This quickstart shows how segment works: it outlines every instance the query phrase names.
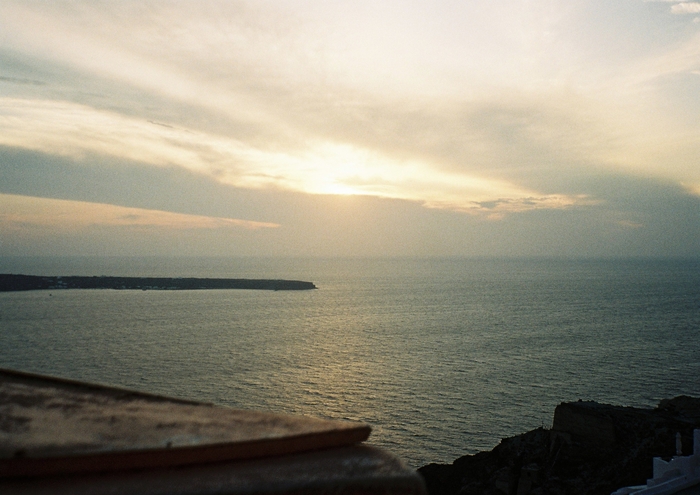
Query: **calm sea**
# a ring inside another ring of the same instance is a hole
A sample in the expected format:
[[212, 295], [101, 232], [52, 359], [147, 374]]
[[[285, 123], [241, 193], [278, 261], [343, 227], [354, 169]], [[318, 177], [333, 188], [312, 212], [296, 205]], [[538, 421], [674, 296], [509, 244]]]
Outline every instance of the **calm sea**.
[[111, 384], [238, 407], [365, 421], [373, 426], [371, 442], [395, 452], [414, 468], [430, 462], [449, 462], [462, 455], [492, 448], [502, 438], [550, 424], [554, 407], [562, 401], [589, 399], [622, 405], [653, 406], [661, 399], [681, 394], [700, 396], [700, 261], [674, 260], [334, 259], [185, 259], [99, 258], [66, 259], [0, 258], [0, 272], [59, 275], [179, 276], [301, 279], [315, 282], [319, 290], [295, 292], [245, 291], [123, 291], [101, 290], [45, 291], [0, 294], [0, 366]]

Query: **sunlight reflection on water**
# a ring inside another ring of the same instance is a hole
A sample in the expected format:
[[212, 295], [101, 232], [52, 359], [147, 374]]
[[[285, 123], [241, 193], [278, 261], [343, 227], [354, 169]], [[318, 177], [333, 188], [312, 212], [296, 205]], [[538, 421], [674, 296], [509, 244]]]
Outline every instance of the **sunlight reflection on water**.
[[292, 278], [314, 281], [320, 290], [304, 292], [235, 291], [61, 291], [0, 294], [0, 366], [113, 384], [240, 407], [366, 421], [373, 426], [372, 442], [396, 452], [415, 468], [429, 462], [449, 462], [464, 454], [492, 448], [501, 438], [551, 423], [551, 415], [558, 402], [582, 398], [627, 405], [654, 405], [659, 399], [679, 394], [700, 395], [700, 342], [700, 273], [697, 262], [611, 262], [428, 260], [228, 260], [226, 267], [204, 259], [199, 266], [114, 262], [108, 274]]

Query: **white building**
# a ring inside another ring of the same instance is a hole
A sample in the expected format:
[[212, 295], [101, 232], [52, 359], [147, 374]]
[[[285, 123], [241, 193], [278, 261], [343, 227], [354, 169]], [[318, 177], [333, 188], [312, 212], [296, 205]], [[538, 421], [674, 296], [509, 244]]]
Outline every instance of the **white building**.
[[[689, 456], [676, 455], [669, 462], [657, 457], [653, 458], [653, 478], [648, 480], [646, 485], [635, 486], [620, 488], [611, 495], [643, 495], [700, 494], [700, 429], [695, 429], [694, 436], [693, 454]], [[677, 452], [680, 453], [680, 437], [677, 437]]]

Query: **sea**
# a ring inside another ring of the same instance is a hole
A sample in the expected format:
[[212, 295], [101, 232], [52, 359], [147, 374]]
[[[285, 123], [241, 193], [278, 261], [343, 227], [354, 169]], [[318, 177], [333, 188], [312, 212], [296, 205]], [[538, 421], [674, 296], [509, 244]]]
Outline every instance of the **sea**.
[[0, 257], [0, 274], [264, 278], [313, 281], [318, 289], [307, 291], [206, 290], [193, 291], [61, 290], [0, 293], [0, 367], [120, 386], [240, 408], [366, 422], [373, 428], [369, 443], [391, 451], [414, 468], [430, 463], [449, 463], [463, 455], [491, 449], [502, 439], [540, 427], [551, 427], [554, 408], [563, 401], [590, 400], [626, 406], [653, 407], [662, 399], [682, 395], [700, 396], [700, 259], [550, 259], [428, 258], [315, 259], [309, 258], [64, 258]]

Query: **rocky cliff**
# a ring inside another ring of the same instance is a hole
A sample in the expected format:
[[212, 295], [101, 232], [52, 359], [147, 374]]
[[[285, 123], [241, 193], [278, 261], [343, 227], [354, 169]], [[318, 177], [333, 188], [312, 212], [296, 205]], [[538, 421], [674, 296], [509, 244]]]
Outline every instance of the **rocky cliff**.
[[625, 407], [581, 401], [560, 404], [555, 410], [553, 424], [550, 430], [540, 428], [524, 434], [502, 440], [493, 450], [459, 458], [450, 465], [430, 464], [418, 470], [425, 480], [430, 495], [511, 494], [516, 495], [556, 494], [569, 495], [606, 495], [623, 486], [644, 484], [652, 475], [652, 460], [654, 456], [668, 458], [676, 454], [676, 432], [681, 434], [683, 455], [691, 455], [693, 447], [692, 434], [694, 428], [700, 428], [700, 399], [684, 396], [662, 401], [655, 409]]

